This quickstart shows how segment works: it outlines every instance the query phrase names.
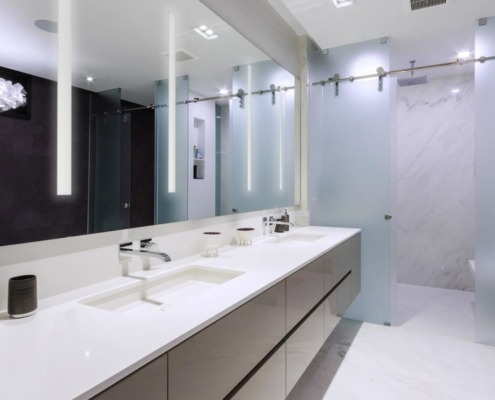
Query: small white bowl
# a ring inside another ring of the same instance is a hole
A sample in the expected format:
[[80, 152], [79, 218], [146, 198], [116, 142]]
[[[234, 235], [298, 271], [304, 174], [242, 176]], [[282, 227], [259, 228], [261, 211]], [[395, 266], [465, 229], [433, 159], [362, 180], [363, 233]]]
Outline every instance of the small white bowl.
[[242, 228], [238, 228], [236, 231], [239, 245], [251, 245], [252, 243], [252, 239], [255, 229], [250, 227], [244, 227]]

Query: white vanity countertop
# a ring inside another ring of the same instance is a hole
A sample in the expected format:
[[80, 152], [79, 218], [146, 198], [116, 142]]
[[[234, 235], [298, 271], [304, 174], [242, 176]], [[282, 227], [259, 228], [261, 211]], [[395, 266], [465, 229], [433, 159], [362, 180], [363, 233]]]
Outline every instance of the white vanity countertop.
[[139, 285], [142, 281], [127, 277], [117, 278], [40, 301], [38, 312], [34, 316], [17, 320], [10, 319], [6, 314], [0, 315], [0, 399], [18, 400], [49, 400], [88, 399], [173, 347], [288, 276], [325, 252], [358, 233], [360, 229], [317, 227], [298, 228], [282, 235], [294, 233], [318, 233], [326, 236], [312, 242], [290, 241], [286, 243], [273, 243], [273, 236], [255, 238], [251, 246], [230, 246], [221, 248], [217, 258], [206, 258], [199, 255], [165, 264], [161, 267], [141, 274], [147, 277], [159, 275], [174, 268], [190, 264], [243, 271], [243, 274], [215, 288], [195, 296], [156, 315], [145, 318], [132, 317], [86, 305], [81, 300], [111, 289]]

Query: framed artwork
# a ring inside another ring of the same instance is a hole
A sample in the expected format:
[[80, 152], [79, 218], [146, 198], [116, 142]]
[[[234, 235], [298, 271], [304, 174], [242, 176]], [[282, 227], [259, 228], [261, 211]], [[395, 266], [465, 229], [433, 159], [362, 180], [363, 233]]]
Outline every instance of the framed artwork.
[[[26, 103], [19, 107], [2, 112], [0, 110], [0, 117], [9, 117], [21, 119], [29, 120], [31, 115], [31, 76], [27, 74], [13, 70], [2, 67], [0, 67], [0, 78], [8, 83], [13, 85], [17, 84], [21, 85], [26, 93]], [[1, 90], [0, 93], [1, 96]]]

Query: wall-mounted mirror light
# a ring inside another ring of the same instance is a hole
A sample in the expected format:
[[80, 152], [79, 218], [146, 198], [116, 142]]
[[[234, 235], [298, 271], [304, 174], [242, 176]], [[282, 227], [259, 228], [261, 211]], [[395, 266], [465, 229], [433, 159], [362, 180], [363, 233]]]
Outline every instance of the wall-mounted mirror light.
[[168, 129], [168, 193], [176, 193], [176, 110], [176, 72], [175, 63], [176, 47], [175, 32], [176, 28], [175, 23], [175, 15], [169, 12], [169, 70], [168, 74], [169, 78], [168, 105], [169, 110]]
[[71, 92], [72, 88], [72, 73], [71, 56], [72, 52], [71, 17], [71, 6], [72, 0], [58, 0], [58, 66], [57, 103], [57, 195], [72, 195], [72, 189], [72, 96]]
[[251, 65], [247, 65], [247, 97], [246, 104], [247, 116], [246, 121], [247, 125], [246, 129], [247, 143], [247, 190], [249, 193], [252, 189], [252, 156], [253, 158], [252, 149], [252, 69]]

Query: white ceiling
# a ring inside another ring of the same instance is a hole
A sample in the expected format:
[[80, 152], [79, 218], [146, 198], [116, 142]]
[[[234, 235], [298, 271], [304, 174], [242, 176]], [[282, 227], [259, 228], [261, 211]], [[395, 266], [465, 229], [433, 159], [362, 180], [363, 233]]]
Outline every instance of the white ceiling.
[[[479, 18], [495, 16], [495, 0], [447, 0], [447, 4], [411, 12], [408, 0], [356, 0], [356, 4], [348, 7], [336, 8], [331, 0], [268, 0], [290, 24], [299, 30], [299, 34], [306, 32], [320, 48], [325, 49], [388, 36], [391, 44], [391, 69], [399, 69], [409, 67], [409, 60], [416, 60], [416, 66], [454, 61], [459, 51], [474, 51], [474, 28]], [[450, 67], [454, 71], [467, 70], [473, 66], [465, 67]]]
[[[263, 60], [267, 57], [197, 0], [73, 0], [73, 67], [73, 84], [96, 91], [122, 87], [124, 98], [142, 104], [151, 104], [153, 100], [153, 81], [167, 77], [168, 47], [168, 11], [174, 12], [177, 17], [177, 47], [193, 54], [198, 59], [178, 64], [178, 73], [190, 75], [190, 89], [204, 96], [214, 96], [221, 89], [229, 86], [232, 66]], [[475, 25], [478, 18], [495, 16], [495, 0], [447, 0], [449, 4], [413, 12], [407, 9], [408, 0], [357, 0], [354, 6], [336, 9], [331, 0], [267, 0], [299, 35], [307, 33], [322, 49], [389, 36], [391, 45], [391, 70], [409, 67], [409, 60], [415, 59], [416, 66], [453, 61], [460, 50], [473, 50]], [[52, 79], [56, 79], [56, 35], [42, 31], [34, 26], [34, 20], [41, 19], [57, 20], [57, 0], [1, 0], [0, 25], [0, 65]], [[220, 37], [214, 40], [207, 41], [191, 30], [200, 23], [210, 25]], [[473, 70], [470, 66], [451, 67], [451, 73]], [[83, 79], [88, 75], [94, 76], [96, 82], [88, 84]]]

